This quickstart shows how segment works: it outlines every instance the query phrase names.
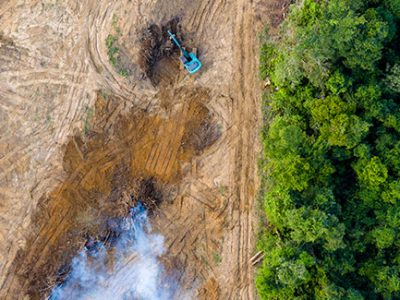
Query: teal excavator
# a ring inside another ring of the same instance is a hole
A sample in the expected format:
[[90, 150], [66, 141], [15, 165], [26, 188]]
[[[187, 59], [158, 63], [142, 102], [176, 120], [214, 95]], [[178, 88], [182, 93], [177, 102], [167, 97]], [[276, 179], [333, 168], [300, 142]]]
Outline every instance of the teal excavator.
[[180, 60], [183, 64], [187, 71], [191, 74], [193, 74], [197, 72], [201, 69], [202, 65], [198, 58], [196, 56], [193, 52], [189, 52], [185, 49], [182, 47], [175, 34], [168, 30], [168, 33], [173, 42], [175, 43], [181, 52]]

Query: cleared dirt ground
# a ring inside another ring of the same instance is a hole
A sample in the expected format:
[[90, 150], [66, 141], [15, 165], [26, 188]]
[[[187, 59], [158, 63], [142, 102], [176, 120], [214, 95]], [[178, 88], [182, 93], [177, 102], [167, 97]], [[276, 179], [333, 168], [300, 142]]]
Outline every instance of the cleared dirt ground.
[[[39, 299], [47, 295], [53, 285], [65, 276], [69, 260], [83, 245], [88, 234], [96, 237], [107, 235], [106, 220], [125, 214], [132, 201], [130, 195], [140, 195], [154, 202], [151, 219], [154, 229], [166, 237], [167, 254], [163, 259], [167, 268], [179, 271], [179, 279], [183, 295], [203, 299], [254, 299], [253, 268], [248, 262], [254, 251], [256, 227], [255, 202], [258, 184], [256, 169], [260, 120], [260, 84], [257, 79], [258, 35], [264, 22], [269, 22], [273, 28], [280, 22], [287, 3], [269, 0], [193, 1], [186, 0], [64, 1], [10, 1], [0, 2], [0, 299]], [[178, 67], [176, 54], [155, 61], [150, 79], [143, 68], [143, 37], [151, 24], [160, 28], [176, 17], [180, 19], [181, 33], [185, 44], [198, 48], [204, 66], [201, 74], [191, 77]], [[120, 54], [119, 66], [110, 64], [105, 42], [109, 34], [117, 35]], [[127, 70], [127, 77], [119, 75], [118, 68]]]

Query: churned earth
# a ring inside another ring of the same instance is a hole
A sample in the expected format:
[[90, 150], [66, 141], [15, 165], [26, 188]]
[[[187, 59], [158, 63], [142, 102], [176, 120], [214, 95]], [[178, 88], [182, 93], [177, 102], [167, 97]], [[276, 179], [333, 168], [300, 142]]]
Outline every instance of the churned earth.
[[[105, 239], [112, 233], [109, 220], [125, 215], [138, 198], [145, 199], [154, 230], [165, 236], [166, 255], [162, 258], [166, 268], [179, 271], [179, 284], [184, 294], [192, 298], [209, 299], [255, 299], [256, 295], [253, 282], [254, 268], [249, 261], [254, 254], [257, 219], [256, 213], [258, 137], [261, 119], [258, 73], [258, 34], [266, 22], [273, 28], [281, 21], [289, 1], [258, 0], [206, 1], [175, 0], [67, 1], [54, 0], [28, 1], [7, 0], [0, 3], [0, 299], [41, 299], [50, 293], [51, 289], [65, 278], [71, 258], [81, 249], [89, 236]], [[175, 30], [186, 45], [197, 49], [204, 68], [198, 75], [190, 76], [179, 66], [176, 50], [169, 48], [165, 33], [168, 28]], [[119, 49], [110, 53], [110, 46]]]

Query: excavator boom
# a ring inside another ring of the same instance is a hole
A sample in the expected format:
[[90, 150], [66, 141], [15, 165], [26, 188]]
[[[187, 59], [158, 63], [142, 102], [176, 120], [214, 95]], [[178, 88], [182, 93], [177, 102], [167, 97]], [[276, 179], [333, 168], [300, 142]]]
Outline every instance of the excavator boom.
[[199, 60], [193, 52], [190, 52], [190, 53], [183, 48], [177, 38], [175, 34], [168, 30], [169, 35], [172, 40], [180, 50], [182, 55], [180, 59], [187, 71], [191, 74], [193, 74], [200, 70], [202, 66], [201, 62]]

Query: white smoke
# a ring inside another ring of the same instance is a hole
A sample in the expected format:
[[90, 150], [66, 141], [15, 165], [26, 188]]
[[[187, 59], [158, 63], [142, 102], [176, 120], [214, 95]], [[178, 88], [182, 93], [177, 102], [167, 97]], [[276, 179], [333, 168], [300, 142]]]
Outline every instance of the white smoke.
[[96, 300], [108, 300], [112, 299], [119, 300], [131, 299], [156, 300], [163, 300], [172, 299], [176, 288], [175, 280], [167, 278], [159, 258], [164, 252], [164, 238], [160, 235], [151, 233], [151, 228], [147, 216], [147, 212], [140, 203], [131, 210], [130, 216], [122, 220], [121, 231], [114, 244], [112, 254], [101, 244], [97, 244], [94, 251], [86, 249], [82, 251], [72, 260], [71, 271], [64, 283], [54, 288], [48, 299], [55, 300], [73, 299]]

